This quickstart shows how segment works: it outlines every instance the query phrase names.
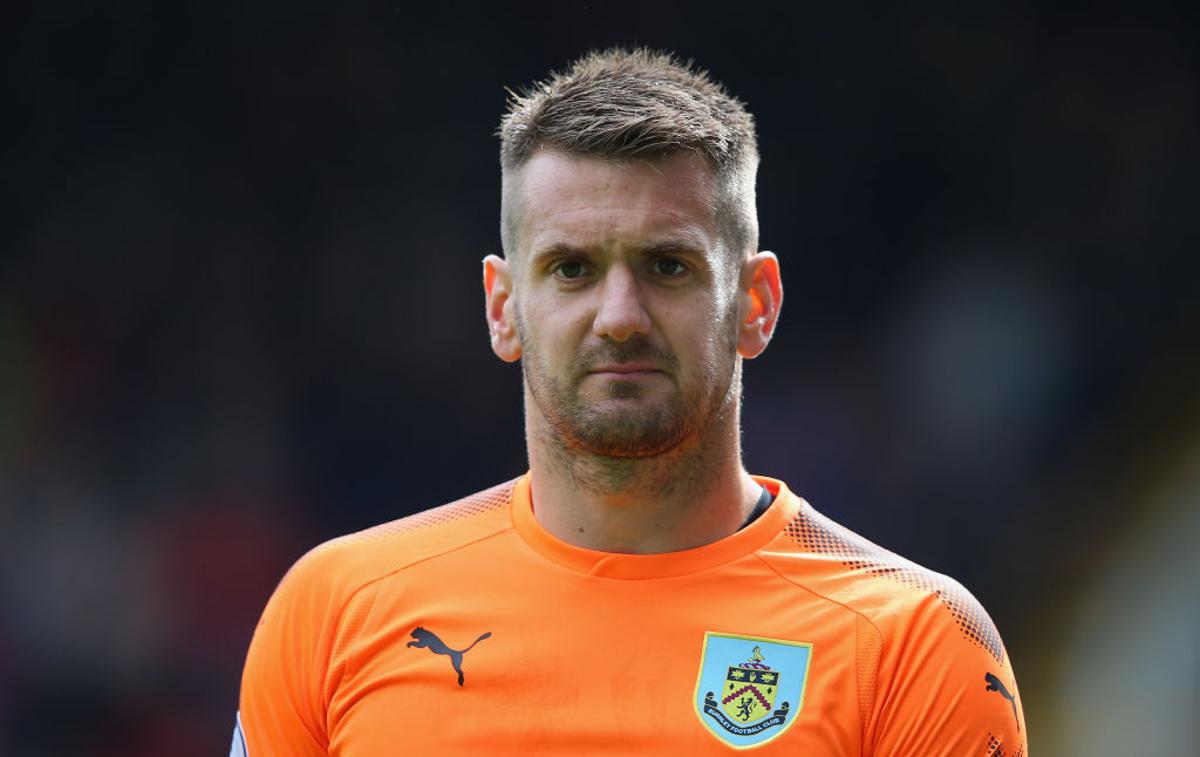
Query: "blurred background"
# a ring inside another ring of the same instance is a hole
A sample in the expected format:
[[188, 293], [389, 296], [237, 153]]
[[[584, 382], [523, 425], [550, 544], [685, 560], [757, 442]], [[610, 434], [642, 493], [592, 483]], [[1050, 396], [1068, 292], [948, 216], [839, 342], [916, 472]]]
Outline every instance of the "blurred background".
[[1200, 709], [1200, 211], [1199, 43], [1194, 5], [997, 3], [866, 10], [698, 3], [462, 5], [90, 2], [74, 0], [6, 6], [0, 272], [0, 750], [2, 755], [226, 754], [244, 654], [262, 605], [289, 564], [315, 543], [466, 495], [525, 471], [518, 370], [490, 354], [482, 311], [481, 257], [499, 249], [497, 125], [507, 95], [594, 46], [646, 44], [696, 58], [757, 114], [763, 159], [758, 188], [763, 245], [782, 260], [787, 299], [775, 344], [746, 370], [745, 449], [750, 470], [782, 478], [825, 513], [903, 555], [960, 579], [990, 609], [1015, 663], [1034, 755], [1195, 755], [1194, 720]]

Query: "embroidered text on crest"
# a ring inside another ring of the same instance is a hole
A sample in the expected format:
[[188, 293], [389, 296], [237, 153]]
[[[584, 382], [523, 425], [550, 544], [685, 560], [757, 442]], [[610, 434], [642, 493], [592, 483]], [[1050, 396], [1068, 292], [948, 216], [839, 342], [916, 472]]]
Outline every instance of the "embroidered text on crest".
[[749, 659], [745, 662], [727, 668], [725, 684], [719, 703], [712, 691], [706, 693], [703, 710], [726, 730], [734, 734], [744, 736], [756, 734], [785, 722], [790, 710], [790, 702], [784, 701], [778, 709], [772, 710], [782, 675], [766, 664], [760, 646], [755, 646]]

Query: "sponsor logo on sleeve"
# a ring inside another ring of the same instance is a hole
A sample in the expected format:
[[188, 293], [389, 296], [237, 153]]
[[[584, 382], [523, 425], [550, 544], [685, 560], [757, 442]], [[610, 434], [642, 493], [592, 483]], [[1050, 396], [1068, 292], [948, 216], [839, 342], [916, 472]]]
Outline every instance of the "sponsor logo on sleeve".
[[997, 676], [989, 672], [985, 672], [986, 691], [996, 692], [1002, 697], [1011, 703], [1014, 719], [1017, 725], [1018, 731], [1020, 730], [1020, 722], [1017, 711], [1015, 696], [1011, 694]]
[[230, 752], [230, 757], [247, 757], [247, 752], [239, 711], [236, 716]]

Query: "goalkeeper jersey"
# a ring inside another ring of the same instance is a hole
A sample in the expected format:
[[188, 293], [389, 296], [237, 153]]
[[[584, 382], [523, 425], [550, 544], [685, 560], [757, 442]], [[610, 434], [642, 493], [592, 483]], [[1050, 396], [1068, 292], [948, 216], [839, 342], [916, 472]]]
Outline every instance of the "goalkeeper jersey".
[[304, 556], [290, 569], [269, 601], [251, 642], [243, 677], [234, 754], [271, 755], [537, 754], [706, 755], [748, 750], [765, 755], [1020, 756], [1027, 752], [1023, 713], [1009, 659], [990, 618], [972, 596], [954, 581], [902, 559], [827, 519], [775, 479], [755, 477], [775, 498], [763, 516], [727, 538], [692, 550], [646, 555], [598, 552], [566, 544], [543, 529], [534, 516], [529, 475], [453, 503], [326, 543]]

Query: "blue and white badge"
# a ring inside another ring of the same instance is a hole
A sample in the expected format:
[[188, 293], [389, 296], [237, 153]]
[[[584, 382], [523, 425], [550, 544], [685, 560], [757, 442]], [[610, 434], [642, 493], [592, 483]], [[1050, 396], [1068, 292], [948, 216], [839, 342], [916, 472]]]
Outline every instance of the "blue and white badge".
[[722, 742], [739, 749], [752, 748], [766, 743], [783, 734], [795, 721], [802, 706], [812, 654], [813, 644], [807, 643], [721, 633], [706, 631], [694, 698], [695, 710], [703, 725]]
[[247, 751], [240, 716], [240, 711], [238, 711], [235, 721], [235, 725], [230, 752], [230, 757], [247, 757]]

